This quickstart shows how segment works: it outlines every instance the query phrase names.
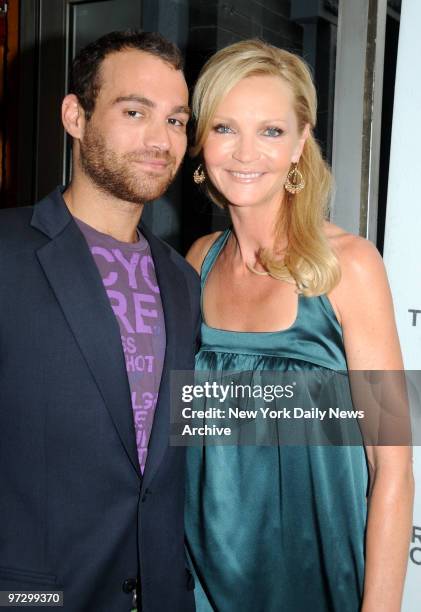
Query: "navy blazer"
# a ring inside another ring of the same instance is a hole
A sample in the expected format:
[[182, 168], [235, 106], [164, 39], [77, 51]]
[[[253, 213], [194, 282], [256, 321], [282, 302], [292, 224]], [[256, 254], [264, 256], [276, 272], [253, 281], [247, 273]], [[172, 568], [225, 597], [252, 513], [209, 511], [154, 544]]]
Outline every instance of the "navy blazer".
[[183, 520], [185, 448], [169, 446], [170, 371], [192, 369], [199, 326], [199, 281], [196, 273], [181, 256], [141, 225], [141, 229], [150, 244], [163, 304], [167, 342], [163, 372], [144, 476], [139, 471], [129, 387], [119, 328], [90, 249], [57, 189], [34, 207], [0, 211], [0, 590], [64, 590], [64, 610], [71, 612], [122, 612], [131, 610], [130, 580], [140, 576], [143, 612], [189, 612], [194, 610], [192, 583], [185, 566]]

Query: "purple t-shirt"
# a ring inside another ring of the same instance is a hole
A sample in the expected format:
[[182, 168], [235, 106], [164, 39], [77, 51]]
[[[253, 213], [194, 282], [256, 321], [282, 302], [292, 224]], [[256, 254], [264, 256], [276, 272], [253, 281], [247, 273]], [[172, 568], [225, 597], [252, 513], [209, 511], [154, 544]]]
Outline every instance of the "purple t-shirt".
[[137, 448], [140, 468], [143, 474], [146, 461], [150, 436], [162, 373], [166, 342], [164, 316], [153, 262], [149, 245], [143, 235], [139, 234], [139, 240], [135, 243], [120, 242], [108, 235], [101, 233], [79, 220], [75, 219], [87, 242], [101, 275], [111, 305], [119, 324], [131, 394]]

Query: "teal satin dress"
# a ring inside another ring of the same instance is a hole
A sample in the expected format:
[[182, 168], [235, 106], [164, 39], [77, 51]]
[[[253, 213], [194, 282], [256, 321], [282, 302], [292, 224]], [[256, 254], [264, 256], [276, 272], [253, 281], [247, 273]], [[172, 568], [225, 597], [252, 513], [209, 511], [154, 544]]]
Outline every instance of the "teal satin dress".
[[[358, 612], [361, 603], [364, 571], [364, 539], [366, 520], [367, 467], [363, 446], [282, 446], [208, 446], [189, 448], [187, 455], [186, 527], [188, 553], [194, 575], [197, 612]], [[341, 328], [326, 296], [308, 298], [299, 296], [297, 317], [293, 325], [285, 331], [263, 333], [233, 332], [202, 325], [202, 344], [196, 360], [196, 370], [226, 372], [267, 370], [285, 372], [318, 369], [333, 371], [347, 370]], [[229, 236], [228, 229], [215, 242], [206, 256], [202, 269], [202, 285]]]

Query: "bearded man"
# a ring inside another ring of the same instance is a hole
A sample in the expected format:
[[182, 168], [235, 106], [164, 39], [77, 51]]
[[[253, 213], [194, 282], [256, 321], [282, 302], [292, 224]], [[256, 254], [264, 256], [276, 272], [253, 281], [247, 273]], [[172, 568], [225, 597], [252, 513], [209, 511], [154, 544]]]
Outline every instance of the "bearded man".
[[199, 282], [196, 274], [175, 251], [155, 237], [140, 221], [144, 204], [161, 196], [175, 177], [186, 149], [186, 125], [189, 117], [188, 96], [179, 49], [156, 33], [112, 32], [80, 51], [73, 64], [71, 92], [63, 100], [62, 121], [73, 140], [72, 180], [66, 188], [58, 188], [35, 206], [0, 212], [0, 432], [0, 476], [2, 487], [0, 510], [0, 591], [63, 592], [64, 610], [71, 612], [121, 612], [135, 608], [148, 612], [193, 612], [192, 579], [185, 562], [183, 531], [184, 449], [169, 446], [170, 369], [192, 369], [199, 324]]

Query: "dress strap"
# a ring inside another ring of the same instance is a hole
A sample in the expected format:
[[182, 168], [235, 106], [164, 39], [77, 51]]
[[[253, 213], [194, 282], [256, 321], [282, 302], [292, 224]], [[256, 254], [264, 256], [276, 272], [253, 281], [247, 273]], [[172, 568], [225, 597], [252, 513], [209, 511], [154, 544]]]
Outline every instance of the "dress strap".
[[226, 229], [228, 230], [223, 231], [219, 237], [213, 243], [207, 253], [203, 261], [201, 269], [201, 282], [202, 290], [206, 282], [207, 277], [220, 253], [225, 245], [231, 232], [230, 228]]

